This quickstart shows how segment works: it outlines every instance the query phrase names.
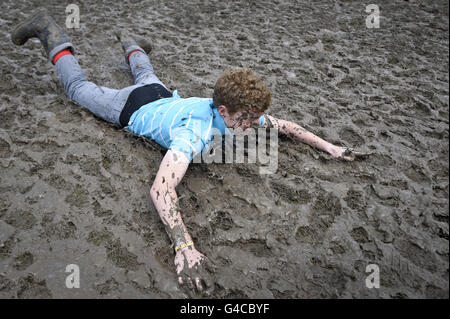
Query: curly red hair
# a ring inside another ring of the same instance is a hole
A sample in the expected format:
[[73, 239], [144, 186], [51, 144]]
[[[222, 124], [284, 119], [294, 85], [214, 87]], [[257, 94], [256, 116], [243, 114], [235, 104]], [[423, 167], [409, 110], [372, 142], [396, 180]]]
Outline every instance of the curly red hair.
[[222, 105], [226, 106], [230, 114], [233, 114], [238, 111], [243, 110], [250, 110], [256, 113], [261, 113], [265, 111], [270, 107], [271, 101], [271, 94], [260, 78], [252, 71], [248, 69], [244, 69], [230, 70], [228, 69], [220, 76], [215, 85], [213, 97], [213, 102], [216, 107]]

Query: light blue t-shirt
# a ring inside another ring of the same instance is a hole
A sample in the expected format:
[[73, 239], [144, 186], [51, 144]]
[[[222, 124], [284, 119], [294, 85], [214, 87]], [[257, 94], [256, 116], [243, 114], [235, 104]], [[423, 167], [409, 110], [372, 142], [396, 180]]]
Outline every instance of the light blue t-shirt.
[[[169, 149], [174, 149], [183, 152], [190, 161], [205, 148], [209, 146], [215, 135], [223, 135], [230, 134], [223, 119], [214, 105], [212, 98], [200, 98], [196, 97], [186, 98], [181, 98], [175, 90], [172, 97], [160, 99], [142, 106], [132, 114], [127, 126], [124, 128], [134, 133], [155, 141], [162, 146]], [[262, 127], [264, 123], [264, 115], [260, 119], [260, 126]]]

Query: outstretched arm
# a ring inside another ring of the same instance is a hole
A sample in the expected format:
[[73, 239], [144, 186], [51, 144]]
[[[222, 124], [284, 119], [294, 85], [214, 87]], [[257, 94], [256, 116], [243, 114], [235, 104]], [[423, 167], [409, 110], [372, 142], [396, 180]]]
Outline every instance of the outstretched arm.
[[267, 125], [277, 128], [281, 134], [285, 135], [293, 139], [307, 144], [320, 150], [327, 152], [335, 158], [341, 158], [348, 161], [353, 161], [357, 157], [369, 155], [368, 153], [355, 152], [351, 149], [344, 147], [337, 146], [330, 143], [308, 131], [299, 125], [293, 122], [275, 118], [269, 115], [265, 115], [267, 121], [271, 123]]
[[196, 250], [193, 242], [182, 220], [178, 202], [178, 197], [175, 188], [179, 183], [183, 177], [189, 165], [189, 162], [185, 154], [176, 150], [169, 149], [161, 162], [158, 172], [150, 191], [150, 195], [168, 234], [176, 250], [175, 263], [179, 283], [188, 285], [189, 289], [193, 290], [195, 285], [199, 291], [204, 290], [200, 280], [203, 280], [208, 288], [212, 288], [212, 283], [208, 274], [204, 269], [205, 264], [207, 260], [205, 256]]

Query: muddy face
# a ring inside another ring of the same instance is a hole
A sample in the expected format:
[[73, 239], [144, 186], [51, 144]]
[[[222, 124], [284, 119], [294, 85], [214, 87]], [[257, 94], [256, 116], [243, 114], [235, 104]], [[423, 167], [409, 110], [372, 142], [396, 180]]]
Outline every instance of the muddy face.
[[223, 106], [218, 107], [219, 112], [223, 118], [225, 123], [228, 128], [238, 129], [239, 128], [245, 131], [246, 129], [253, 128], [257, 128], [259, 125], [259, 118], [265, 113], [260, 113], [247, 110], [241, 110], [234, 113], [230, 114], [227, 107]]

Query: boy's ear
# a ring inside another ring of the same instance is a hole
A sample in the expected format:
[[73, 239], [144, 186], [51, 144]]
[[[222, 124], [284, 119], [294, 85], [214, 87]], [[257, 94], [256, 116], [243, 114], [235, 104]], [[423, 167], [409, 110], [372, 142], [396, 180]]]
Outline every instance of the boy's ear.
[[221, 105], [218, 108], [217, 107], [218, 111], [221, 116], [225, 115], [226, 112], [227, 114], [227, 107], [223, 105]]

